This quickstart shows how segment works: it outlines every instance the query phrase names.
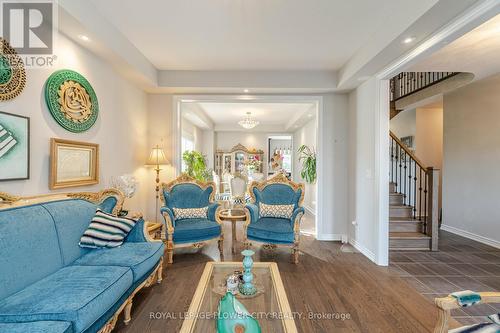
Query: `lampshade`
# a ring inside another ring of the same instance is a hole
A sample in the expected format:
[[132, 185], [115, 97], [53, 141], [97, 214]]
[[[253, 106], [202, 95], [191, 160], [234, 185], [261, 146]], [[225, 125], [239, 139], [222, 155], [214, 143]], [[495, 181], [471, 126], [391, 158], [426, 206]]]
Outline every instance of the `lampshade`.
[[158, 146], [157, 146], [153, 148], [152, 149], [149, 158], [146, 164], [147, 165], [152, 165], [154, 166], [170, 164], [166, 157], [164, 150]]

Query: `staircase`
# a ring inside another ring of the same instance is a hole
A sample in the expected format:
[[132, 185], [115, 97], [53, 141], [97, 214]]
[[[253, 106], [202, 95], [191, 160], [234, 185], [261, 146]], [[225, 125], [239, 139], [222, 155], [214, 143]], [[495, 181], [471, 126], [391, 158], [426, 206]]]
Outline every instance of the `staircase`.
[[389, 183], [390, 208], [389, 215], [390, 216], [389, 223], [389, 246], [391, 250], [430, 250], [430, 245], [431, 237], [427, 235], [423, 232], [423, 223], [421, 220], [413, 218], [413, 207], [404, 204], [404, 194], [396, 192], [396, 183]]
[[[425, 250], [438, 251], [438, 212], [439, 170], [424, 165], [407, 146], [400, 141], [394, 133], [390, 132], [390, 161], [389, 208], [389, 250]], [[446, 72], [403, 72], [390, 79], [390, 119], [395, 116], [407, 106], [421, 99], [441, 93], [455, 87], [468, 83], [474, 76], [468, 73]]]
[[391, 158], [390, 162], [389, 205], [389, 250], [415, 250], [436, 251], [438, 234], [437, 207], [439, 170], [424, 166], [409, 148], [407, 147], [391, 132], [390, 137]]

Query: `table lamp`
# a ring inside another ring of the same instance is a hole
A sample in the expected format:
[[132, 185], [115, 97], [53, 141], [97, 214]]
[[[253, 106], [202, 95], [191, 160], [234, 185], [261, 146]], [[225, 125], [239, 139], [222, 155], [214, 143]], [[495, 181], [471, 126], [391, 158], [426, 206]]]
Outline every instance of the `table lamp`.
[[170, 164], [166, 157], [164, 150], [157, 145], [151, 150], [149, 158], [146, 165], [155, 167], [156, 175], [156, 190], [155, 213], [155, 222], [158, 222], [158, 204], [160, 185], [160, 180], [159, 175], [161, 170], [160, 165], [165, 165]]

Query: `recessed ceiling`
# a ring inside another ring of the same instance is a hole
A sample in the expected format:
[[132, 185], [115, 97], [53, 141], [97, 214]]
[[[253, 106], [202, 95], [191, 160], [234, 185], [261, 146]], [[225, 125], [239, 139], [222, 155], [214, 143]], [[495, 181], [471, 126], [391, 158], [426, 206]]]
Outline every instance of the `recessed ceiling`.
[[313, 0], [264, 0], [256, 1], [234, 0], [153, 0], [139, 2], [135, 0], [91, 0], [97, 9], [113, 24], [159, 69], [182, 70], [269, 70], [338, 70], [382, 27], [396, 22], [393, 9], [401, 0]]
[[216, 131], [241, 131], [243, 130], [238, 124], [246, 115], [250, 111], [253, 118], [261, 123], [251, 131], [282, 131], [291, 130], [304, 124], [315, 117], [315, 108], [313, 103], [261, 103], [253, 102], [249, 103], [211, 102], [197, 102], [195, 103], [184, 103], [188, 106], [183, 109], [184, 117], [199, 127], [201, 127], [190, 117], [196, 113], [196, 108], [188, 104], [194, 104], [211, 120]]
[[447, 45], [410, 69], [412, 71], [446, 71], [469, 72], [475, 75], [474, 81], [499, 72], [500, 72], [500, 14], [493, 18], [451, 43]]

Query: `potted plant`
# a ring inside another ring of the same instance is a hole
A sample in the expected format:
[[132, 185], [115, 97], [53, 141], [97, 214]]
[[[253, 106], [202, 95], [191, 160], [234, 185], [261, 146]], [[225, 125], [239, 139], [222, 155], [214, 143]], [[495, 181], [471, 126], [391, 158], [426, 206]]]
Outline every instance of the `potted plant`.
[[211, 172], [208, 168], [207, 170], [205, 158], [201, 152], [195, 151], [184, 151], [183, 156], [182, 156], [187, 168], [186, 173], [190, 176], [198, 180], [205, 181], [210, 180], [211, 176]]
[[300, 173], [301, 176], [307, 183], [312, 184], [316, 181], [317, 174], [316, 173], [316, 154], [314, 150], [310, 148], [306, 145], [301, 145], [298, 149], [299, 157], [299, 161], [302, 162], [302, 169]]

